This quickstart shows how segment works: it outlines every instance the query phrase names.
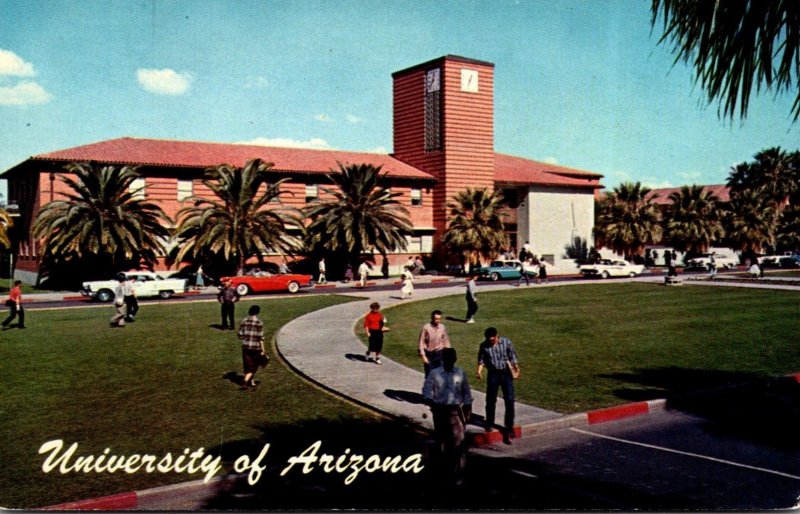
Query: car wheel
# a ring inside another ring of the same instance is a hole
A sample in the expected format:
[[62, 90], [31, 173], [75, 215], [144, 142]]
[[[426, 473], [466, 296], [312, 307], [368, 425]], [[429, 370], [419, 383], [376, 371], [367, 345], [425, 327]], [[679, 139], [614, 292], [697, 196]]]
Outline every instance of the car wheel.
[[241, 296], [244, 296], [250, 294], [251, 290], [250, 286], [246, 284], [239, 284], [236, 288], [237, 293]]
[[490, 278], [492, 281], [498, 281], [500, 278], [500, 274], [496, 272], [492, 272], [494, 273], [491, 273]]
[[632, 278], [636, 277], [638, 275], [633, 271], [629, 273], [629, 276]]
[[168, 290], [164, 290], [166, 291], [159, 291], [159, 298], [164, 299], [168, 299], [172, 296], [173, 292]]
[[608, 279], [610, 275], [609, 275], [608, 271], [605, 271], [605, 270], [601, 272], [601, 278], [606, 279]]
[[300, 286], [296, 281], [292, 281], [288, 283], [288, 291], [291, 293], [296, 293], [300, 290]]
[[96, 297], [99, 302], [108, 302], [112, 301], [115, 295], [114, 294], [111, 290], [105, 289], [99, 290]]

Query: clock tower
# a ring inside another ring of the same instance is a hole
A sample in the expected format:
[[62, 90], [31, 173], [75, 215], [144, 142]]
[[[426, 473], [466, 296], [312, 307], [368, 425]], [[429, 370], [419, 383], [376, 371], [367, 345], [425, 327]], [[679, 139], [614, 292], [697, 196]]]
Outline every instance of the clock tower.
[[434, 241], [437, 248], [446, 228], [447, 218], [447, 204], [454, 195], [468, 187], [494, 189], [493, 106], [493, 80], [494, 64], [453, 55], [449, 55], [393, 73], [393, 101], [394, 157], [429, 173], [438, 179], [431, 195], [435, 233]]

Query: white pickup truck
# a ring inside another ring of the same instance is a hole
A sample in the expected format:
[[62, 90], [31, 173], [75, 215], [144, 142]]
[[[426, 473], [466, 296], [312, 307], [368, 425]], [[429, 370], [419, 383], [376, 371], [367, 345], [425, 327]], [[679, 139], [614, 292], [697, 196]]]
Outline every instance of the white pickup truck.
[[[133, 287], [137, 297], [158, 297], [166, 299], [177, 293], [183, 293], [186, 289], [186, 279], [165, 279], [150, 271], [128, 271], [120, 274], [134, 280]], [[102, 302], [111, 302], [115, 297], [115, 290], [120, 281], [114, 280], [83, 282], [81, 294]]]

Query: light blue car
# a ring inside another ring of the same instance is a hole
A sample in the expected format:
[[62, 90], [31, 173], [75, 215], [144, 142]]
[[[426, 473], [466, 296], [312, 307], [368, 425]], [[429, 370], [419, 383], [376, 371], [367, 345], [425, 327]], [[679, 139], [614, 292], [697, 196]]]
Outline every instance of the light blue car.
[[487, 266], [482, 267], [477, 270], [478, 275], [482, 278], [497, 281], [503, 279], [518, 279], [521, 275], [523, 264], [518, 260], [494, 260]]

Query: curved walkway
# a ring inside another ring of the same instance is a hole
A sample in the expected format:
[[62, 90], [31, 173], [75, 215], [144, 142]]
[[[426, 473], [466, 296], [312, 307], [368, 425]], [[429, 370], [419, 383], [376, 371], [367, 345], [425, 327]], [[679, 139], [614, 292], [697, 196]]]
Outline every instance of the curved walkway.
[[[382, 355], [383, 366], [364, 361], [365, 346], [354, 333], [356, 321], [366, 313], [371, 302], [377, 301], [385, 308], [401, 303], [398, 290], [380, 291], [367, 289], [349, 293], [361, 300], [331, 307], [309, 313], [284, 325], [276, 335], [277, 350], [296, 371], [322, 387], [362, 405], [369, 407], [392, 417], [404, 419], [428, 429], [433, 427], [427, 408], [422, 401], [421, 392], [424, 379], [421, 363], [418, 369], [409, 368]], [[523, 427], [544, 421], [567, 418], [558, 413], [516, 402], [516, 424]], [[463, 295], [465, 290], [463, 282], [457, 282], [450, 286], [433, 289], [416, 289], [414, 301], [452, 295]], [[701, 279], [689, 281], [701, 285], [752, 287], [800, 290], [800, 287], [774, 284], [737, 283], [733, 280], [706, 281]], [[485, 411], [485, 394], [480, 391], [473, 391], [474, 400], [473, 412], [481, 417]], [[495, 284], [479, 283], [479, 292], [514, 288], [512, 284]], [[578, 280], [566, 282], [556, 282], [531, 287], [552, 287], [598, 282], [595, 280]], [[634, 281], [663, 282], [662, 274], [618, 281]], [[497, 402], [497, 419], [502, 421], [504, 409], [502, 401]], [[469, 431], [479, 431], [479, 426], [471, 426]], [[467, 371], [472, 377], [472, 369], [467, 365]], [[421, 326], [426, 320], [419, 320]]]
[[[376, 300], [385, 308], [401, 303], [398, 291], [371, 291], [367, 289], [352, 294], [367, 299], [330, 307], [304, 315], [283, 326], [276, 336], [277, 349], [290, 365], [303, 375], [323, 387], [359, 403], [396, 418], [402, 418], [428, 429], [433, 429], [432, 420], [422, 400], [421, 391], [424, 380], [421, 362], [418, 370], [410, 368], [382, 355], [382, 366], [364, 360], [365, 346], [355, 334], [355, 322], [369, 310], [369, 304]], [[558, 413], [516, 402], [516, 425], [524, 425], [562, 417]], [[417, 289], [414, 293], [414, 301], [465, 293], [464, 283], [433, 289]], [[482, 416], [485, 411], [485, 394], [474, 390], [473, 412]], [[479, 292], [511, 288], [509, 284], [497, 285], [479, 285]], [[504, 408], [501, 400], [497, 403], [497, 419], [502, 421]], [[472, 368], [467, 365], [467, 371], [472, 377]], [[420, 320], [420, 326], [428, 320]], [[479, 430], [477, 426], [469, 429]], [[413, 300], [401, 300], [406, 303]]]

